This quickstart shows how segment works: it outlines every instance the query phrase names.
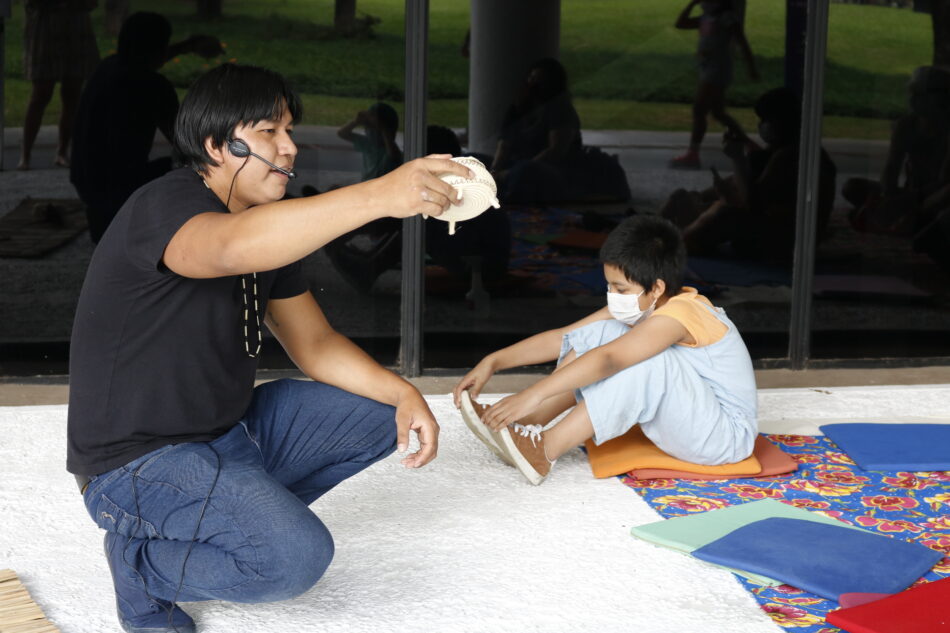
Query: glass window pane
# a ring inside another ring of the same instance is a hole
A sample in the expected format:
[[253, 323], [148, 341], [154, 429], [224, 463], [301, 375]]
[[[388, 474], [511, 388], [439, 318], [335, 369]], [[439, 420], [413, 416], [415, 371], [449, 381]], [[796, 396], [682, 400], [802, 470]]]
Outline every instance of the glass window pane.
[[[762, 139], [754, 106], [761, 97], [800, 75], [801, 53], [786, 65], [786, 2], [705, 2], [682, 15], [687, 3], [549, 2], [498, 2], [463, 3], [432, 2], [429, 123], [450, 128], [465, 155], [475, 155], [493, 171], [502, 207], [459, 225], [452, 237], [440, 222], [427, 221], [426, 367], [470, 367], [488, 352], [547, 329], [564, 326], [606, 305], [606, 283], [598, 252], [610, 230], [630, 216], [665, 216], [679, 226], [688, 241], [689, 259], [684, 281], [726, 309], [741, 331], [755, 359], [786, 356], [797, 167], [785, 139], [798, 139], [786, 126], [772, 142]], [[798, 96], [780, 91], [770, 97], [771, 109], [798, 114]]]
[[[157, 71], [163, 78], [152, 81], [175, 91], [179, 103], [191, 82], [201, 74], [227, 61], [267, 67], [289, 78], [302, 98], [304, 115], [293, 133], [299, 149], [294, 168], [298, 176], [287, 187], [288, 196], [312, 195], [378, 175], [401, 163], [401, 138], [405, 69], [404, 5], [371, 0], [335, 3], [353, 13], [342, 12], [335, 24], [334, 3], [287, 2], [278, 4], [216, 1], [165, 3], [150, 0], [131, 4], [121, 1], [105, 3], [117, 11], [107, 14], [104, 4], [80, 17], [91, 29], [103, 65], [115, 60], [118, 26], [131, 11], [158, 12], [170, 25], [173, 45], [198, 32], [219, 38], [224, 54], [202, 51], [194, 40], [186, 40]], [[70, 180], [70, 170], [53, 165], [57, 152], [57, 124], [62, 108], [58, 87], [41, 119], [28, 170], [14, 170], [20, 160], [21, 136], [6, 132], [5, 171], [0, 172], [0, 213], [7, 224], [0, 231], [0, 317], [4, 324], [0, 338], [0, 373], [64, 373], [75, 304], [94, 248], [79, 195]], [[378, 279], [363, 271], [366, 253], [388, 240], [389, 229], [384, 224], [345, 238], [305, 258], [304, 266], [312, 290], [333, 325], [385, 363], [395, 363], [399, 332], [399, 256], [378, 256], [373, 265], [380, 269]], [[170, 167], [171, 146], [159, 122], [175, 117], [173, 103], [159, 112], [125, 107], [121, 118], [79, 117], [74, 132], [75, 165], [105, 177], [82, 197], [94, 211], [94, 231], [101, 232], [132, 190]], [[14, 3], [14, 17], [6, 23], [6, 126], [23, 126], [32, 85], [24, 77], [23, 59], [24, 3]], [[125, 147], [111, 138], [128, 139], [133, 133], [119, 127], [139, 116], [137, 156], [118, 148], [95, 156], [86, 147]], [[260, 367], [290, 367], [288, 358], [268, 334]], [[218, 19], [206, 20], [196, 17], [196, 5], [212, 10], [223, 12]], [[137, 180], [122, 175], [140, 162], [142, 177]], [[146, 171], [146, 158], [166, 162]], [[100, 69], [92, 52], [86, 70]], [[90, 82], [86, 82], [82, 99], [88, 100]], [[114, 93], [116, 99], [131, 99], [130, 95]], [[154, 77], [146, 68], [138, 77]]]
[[[937, 357], [950, 355], [946, 334], [948, 319], [947, 298], [950, 293], [950, 241], [948, 135], [950, 131], [950, 79], [945, 58], [950, 41], [950, 16], [944, 11], [933, 16], [908, 2], [884, 5], [831, 4], [822, 143], [839, 168], [834, 207], [820, 235], [814, 277], [813, 358]], [[937, 10], [943, 3], [931, 3]]]

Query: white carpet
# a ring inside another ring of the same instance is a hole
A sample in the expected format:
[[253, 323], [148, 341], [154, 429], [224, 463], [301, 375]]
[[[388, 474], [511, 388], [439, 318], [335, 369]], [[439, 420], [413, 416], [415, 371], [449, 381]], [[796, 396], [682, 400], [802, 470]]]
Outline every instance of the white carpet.
[[[198, 603], [187, 606], [203, 633], [325, 632], [537, 632], [777, 633], [778, 629], [730, 574], [630, 537], [629, 527], [657, 520], [658, 516], [636, 493], [615, 480], [593, 480], [583, 454], [576, 450], [561, 459], [549, 480], [535, 489], [512, 469], [497, 462], [468, 432], [447, 396], [428, 397], [442, 427], [440, 458], [422, 470], [406, 471], [393, 456], [338, 487], [312, 506], [336, 537], [337, 555], [327, 574], [310, 592], [289, 602], [258, 605]], [[48, 616], [65, 633], [117, 631], [110, 578], [101, 549], [101, 534], [86, 514], [71, 476], [64, 471], [66, 407], [0, 407], [0, 568], [14, 568]], [[844, 415], [871, 417], [889, 414], [892, 403], [906, 416], [948, 415], [938, 409], [950, 401], [950, 386], [869, 390], [777, 390], [761, 393], [763, 419], [771, 420], [772, 432], [784, 432], [782, 420]]]

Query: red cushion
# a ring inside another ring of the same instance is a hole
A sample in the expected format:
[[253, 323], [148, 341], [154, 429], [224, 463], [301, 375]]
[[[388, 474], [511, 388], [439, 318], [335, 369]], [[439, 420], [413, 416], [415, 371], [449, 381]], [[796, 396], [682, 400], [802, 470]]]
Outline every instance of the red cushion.
[[831, 612], [826, 618], [828, 623], [852, 633], [943, 633], [950, 632], [950, 577], [927, 583], [870, 603]]

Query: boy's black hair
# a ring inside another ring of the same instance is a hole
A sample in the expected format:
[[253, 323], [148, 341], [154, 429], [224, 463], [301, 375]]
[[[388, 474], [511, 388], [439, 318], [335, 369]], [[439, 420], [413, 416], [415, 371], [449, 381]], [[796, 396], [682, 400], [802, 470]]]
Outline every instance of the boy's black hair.
[[430, 125], [427, 127], [426, 154], [451, 154], [453, 157], [462, 155], [462, 149], [458, 137], [453, 130], [447, 127], [438, 125]]
[[239, 124], [253, 125], [263, 120], [278, 120], [286, 107], [295, 123], [302, 117], [302, 104], [297, 94], [284, 77], [273, 71], [259, 67], [227, 63], [219, 66], [199, 77], [192, 85], [184, 98], [176, 119], [174, 141], [177, 159], [184, 165], [200, 171], [215, 163], [205, 150], [204, 141], [210, 137], [215, 148], [223, 146]]
[[686, 260], [686, 251], [679, 229], [664, 217], [648, 215], [637, 215], [626, 219], [609, 234], [600, 251], [600, 262], [618, 267], [627, 279], [638, 284], [648, 291], [653, 287], [657, 280], [663, 280], [666, 286], [664, 295], [671, 297], [680, 292]]
[[369, 107], [369, 111], [373, 113], [376, 117], [381, 129], [395, 134], [398, 130], [399, 120], [398, 114], [394, 108], [388, 104], [383, 102], [378, 102]]

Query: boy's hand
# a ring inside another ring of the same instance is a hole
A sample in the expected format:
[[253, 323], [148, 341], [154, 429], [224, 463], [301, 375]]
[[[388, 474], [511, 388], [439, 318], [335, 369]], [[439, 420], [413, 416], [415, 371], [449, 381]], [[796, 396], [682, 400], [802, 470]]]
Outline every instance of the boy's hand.
[[453, 400], [456, 408], [460, 408], [460, 402], [461, 392], [468, 389], [470, 395], [473, 400], [477, 398], [484, 386], [494, 373], [494, 368], [492, 362], [486, 357], [479, 362], [475, 367], [459, 380], [453, 390]]
[[418, 435], [420, 447], [418, 451], [403, 458], [400, 462], [408, 468], [420, 468], [436, 458], [440, 428], [426, 402], [419, 394], [403, 399], [397, 406], [395, 416], [397, 428], [397, 449], [401, 454], [408, 450], [410, 430]]
[[497, 431], [526, 417], [537, 410], [542, 400], [529, 388], [519, 393], [509, 396], [489, 407], [482, 420], [492, 430]]

